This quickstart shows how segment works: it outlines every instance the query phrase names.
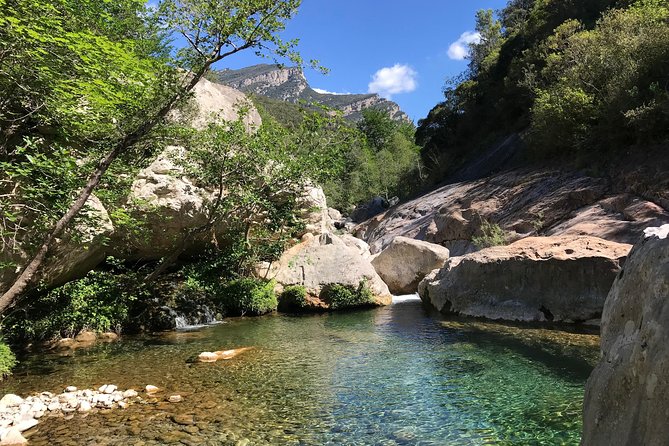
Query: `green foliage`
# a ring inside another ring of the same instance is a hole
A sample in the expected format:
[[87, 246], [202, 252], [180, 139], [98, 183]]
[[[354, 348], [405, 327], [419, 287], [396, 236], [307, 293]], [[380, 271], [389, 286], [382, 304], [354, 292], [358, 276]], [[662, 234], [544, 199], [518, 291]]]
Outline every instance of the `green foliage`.
[[330, 284], [324, 287], [321, 292], [321, 299], [328, 303], [331, 309], [336, 310], [359, 307], [369, 306], [374, 304], [374, 295], [365, 281], [361, 281], [357, 288], [349, 285], [335, 284]]
[[283, 311], [299, 311], [308, 307], [307, 295], [306, 288], [303, 286], [296, 285], [286, 287], [280, 295], [279, 298], [279, 308]]
[[547, 63], [541, 74], [548, 83], [535, 89], [537, 97], [532, 112], [532, 134], [539, 150], [552, 151], [585, 152], [599, 145], [609, 148], [624, 147], [637, 143], [657, 142], [666, 138], [669, 125], [669, 93], [661, 84], [669, 75], [666, 61], [669, 56], [669, 16], [666, 5], [660, 6], [658, 2], [642, 1], [627, 9], [617, 9], [604, 13], [592, 31], [573, 27], [557, 41], [548, 39], [545, 51]]
[[39, 292], [24, 305], [11, 312], [3, 321], [3, 331], [12, 341], [21, 342], [50, 339], [56, 337], [72, 337], [82, 330], [87, 329], [99, 332], [114, 330], [119, 331], [128, 321], [129, 312], [134, 302], [150, 297], [150, 291], [142, 283], [143, 275], [128, 268], [113, 258], [108, 258], [108, 270], [91, 271], [84, 277], [49, 291]]
[[213, 297], [214, 300], [223, 312], [228, 316], [260, 315], [272, 312], [276, 310], [278, 305], [277, 297], [274, 291], [275, 281], [265, 281], [249, 278], [244, 278], [231, 281], [223, 287], [220, 294]]
[[669, 51], [669, 25], [666, 1], [660, 0], [585, 0], [579, 1], [511, 0], [496, 18], [489, 10], [477, 13], [477, 29], [482, 35], [481, 43], [471, 45], [469, 70], [445, 85], [445, 97], [418, 126], [415, 139], [422, 146], [421, 157], [430, 175], [429, 182], [436, 183], [473, 159], [494, 140], [515, 133], [526, 132], [529, 152], [539, 161], [548, 158], [602, 160], [599, 155], [633, 147], [637, 150], [646, 145], [665, 141], [669, 135], [669, 95], [666, 86]]
[[385, 110], [367, 109], [362, 112], [363, 118], [357, 125], [357, 129], [346, 129], [349, 138], [343, 139], [339, 152], [340, 156], [338, 163], [341, 167], [339, 174], [326, 180], [323, 187], [331, 205], [344, 211], [349, 211], [358, 204], [380, 195], [387, 199], [397, 196], [403, 199], [420, 187], [422, 180], [420, 173], [419, 148], [413, 141], [415, 129], [412, 124], [392, 120]]
[[472, 237], [472, 241], [477, 248], [481, 249], [494, 246], [501, 246], [506, 244], [506, 235], [503, 229], [497, 224], [483, 219], [480, 230], [481, 234], [477, 236]]
[[11, 371], [17, 363], [16, 358], [9, 346], [5, 344], [0, 337], [0, 380], [5, 377], [11, 375]]

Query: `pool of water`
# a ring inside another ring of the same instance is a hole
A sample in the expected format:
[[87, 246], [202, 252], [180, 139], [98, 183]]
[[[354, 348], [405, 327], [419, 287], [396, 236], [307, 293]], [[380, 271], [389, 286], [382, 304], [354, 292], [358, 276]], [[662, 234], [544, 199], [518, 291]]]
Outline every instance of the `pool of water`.
[[[247, 439], [253, 444], [337, 445], [571, 445], [579, 444], [584, 384], [598, 356], [598, 336], [443, 318], [424, 308], [419, 301], [409, 299], [384, 308], [346, 313], [300, 316], [281, 315], [231, 320], [224, 324], [192, 332], [178, 332], [156, 337], [129, 337], [120, 342], [78, 351], [71, 356], [33, 356], [26, 358], [13, 378], [2, 383], [2, 392], [60, 391], [69, 384], [88, 389], [107, 383], [139, 389], [150, 383], [165, 390], [155, 398], [122, 410], [63, 418], [45, 418], [29, 437], [31, 445], [79, 445], [236, 444]], [[254, 347], [232, 360], [208, 364], [189, 362], [198, 353], [239, 347]], [[194, 425], [182, 426], [174, 421], [175, 415], [193, 415]], [[167, 403], [164, 399], [175, 392], [185, 397], [182, 403]]]

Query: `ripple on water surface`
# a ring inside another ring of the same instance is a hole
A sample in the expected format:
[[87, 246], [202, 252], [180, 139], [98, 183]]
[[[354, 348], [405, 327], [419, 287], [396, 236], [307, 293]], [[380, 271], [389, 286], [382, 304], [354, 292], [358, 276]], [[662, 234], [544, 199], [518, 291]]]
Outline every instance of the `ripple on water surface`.
[[[154, 384], [165, 390], [157, 399], [122, 410], [76, 417], [67, 421], [58, 418], [44, 420], [30, 436], [31, 444], [151, 445], [156, 444], [233, 444], [248, 437], [252, 444], [379, 445], [574, 445], [579, 443], [584, 383], [598, 355], [597, 336], [459, 320], [445, 320], [423, 308], [417, 300], [405, 299], [389, 307], [356, 312], [305, 316], [272, 316], [254, 319], [238, 319], [199, 331], [171, 333], [160, 337], [138, 337], [76, 353], [73, 357], [35, 356], [26, 359], [16, 376], [2, 386], [20, 394], [43, 390], [60, 391], [68, 384], [84, 388], [111, 382], [125, 388]], [[207, 365], [188, 362], [200, 352], [249, 346], [255, 348], [232, 360]], [[192, 414], [195, 424], [181, 425], [172, 419], [175, 415]], [[184, 395], [184, 402], [172, 404], [163, 401], [172, 392]]]

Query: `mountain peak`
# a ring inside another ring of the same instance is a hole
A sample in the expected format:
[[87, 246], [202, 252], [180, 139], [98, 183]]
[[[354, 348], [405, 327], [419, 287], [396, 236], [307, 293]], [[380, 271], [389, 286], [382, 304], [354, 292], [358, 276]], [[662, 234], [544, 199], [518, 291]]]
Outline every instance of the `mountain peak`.
[[408, 117], [396, 103], [380, 97], [376, 94], [340, 94], [320, 93], [310, 87], [301, 68], [297, 67], [283, 67], [278, 65], [261, 64], [237, 70], [226, 69], [214, 72], [219, 82], [247, 93], [252, 93], [278, 100], [294, 103], [302, 101], [319, 104], [342, 111], [345, 118], [358, 121], [362, 116], [362, 110], [369, 108], [375, 108], [387, 111], [392, 118], [399, 121], [410, 121]]

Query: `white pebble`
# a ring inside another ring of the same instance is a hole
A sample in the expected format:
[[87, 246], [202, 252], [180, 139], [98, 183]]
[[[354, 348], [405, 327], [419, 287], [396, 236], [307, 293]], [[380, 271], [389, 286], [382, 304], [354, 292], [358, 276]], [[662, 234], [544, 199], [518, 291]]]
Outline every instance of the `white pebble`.
[[[129, 398], [133, 398], [138, 396], [138, 392], [132, 389], [129, 389], [124, 392], [123, 393], [123, 398], [127, 399]], [[148, 390], [147, 391], [148, 393]]]
[[80, 412], [88, 412], [92, 409], [91, 404], [87, 401], [81, 401], [78, 410]]
[[159, 391], [160, 389], [157, 387], [152, 385], [148, 385], [145, 387], [145, 391], [148, 393], [154, 393]]

